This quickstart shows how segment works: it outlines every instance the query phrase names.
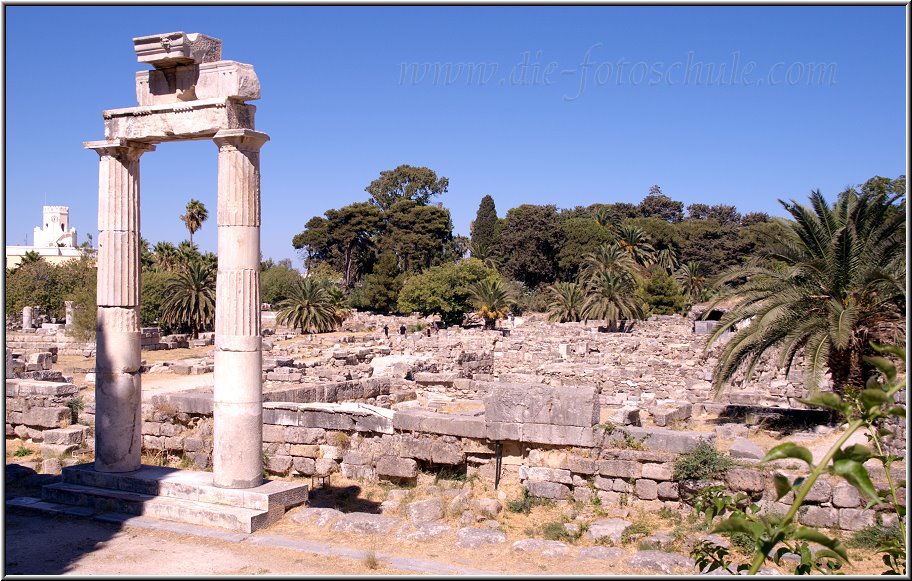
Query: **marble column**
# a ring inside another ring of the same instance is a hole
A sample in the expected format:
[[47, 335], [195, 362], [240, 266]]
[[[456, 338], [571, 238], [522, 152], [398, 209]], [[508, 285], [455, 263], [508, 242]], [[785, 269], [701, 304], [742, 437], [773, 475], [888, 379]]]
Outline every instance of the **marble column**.
[[139, 159], [143, 152], [155, 150], [153, 145], [118, 139], [109, 141], [87, 142], [84, 146], [100, 155], [97, 272], [96, 373], [95, 469], [102, 472], [129, 472], [139, 468], [141, 455], [141, 384], [140, 379], [141, 343], [139, 309], [140, 289], [140, 230]]
[[270, 138], [264, 133], [243, 129], [219, 131], [213, 139], [218, 148], [218, 191], [217, 214], [218, 242], [218, 271], [216, 289], [213, 473], [215, 486], [227, 488], [250, 488], [262, 484], [262, 352], [260, 330], [260, 297], [259, 274], [260, 248], [260, 176], [259, 149]]
[[33, 311], [32, 307], [28, 306], [23, 308], [22, 315], [22, 329], [29, 329], [33, 328]]

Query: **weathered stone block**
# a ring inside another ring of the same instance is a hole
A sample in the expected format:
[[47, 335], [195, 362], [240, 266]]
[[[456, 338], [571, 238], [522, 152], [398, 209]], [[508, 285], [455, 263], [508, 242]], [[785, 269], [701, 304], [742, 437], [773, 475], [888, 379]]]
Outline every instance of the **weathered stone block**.
[[553, 482], [526, 481], [525, 485], [529, 491], [530, 496], [534, 497], [561, 500], [567, 499], [570, 493], [569, 487], [564, 484]]
[[293, 457], [292, 465], [295, 472], [307, 476], [313, 475], [315, 472], [315, 463], [314, 459], [307, 457]]
[[760, 471], [748, 468], [736, 468], [730, 470], [725, 476], [726, 483], [735, 491], [754, 492], [762, 492], [766, 486], [768, 478]]
[[575, 473], [591, 475], [597, 473], [599, 469], [599, 465], [597, 461], [572, 455], [568, 457], [567, 467], [571, 472]]
[[637, 479], [635, 485], [635, 493], [638, 498], [645, 500], [654, 500], [658, 498], [658, 487], [655, 481], [647, 479]]
[[558, 482], [566, 484], [572, 484], [571, 472], [567, 470], [539, 467], [529, 467], [527, 471], [527, 476], [530, 481], [545, 481]]
[[435, 440], [431, 445], [431, 462], [438, 464], [457, 465], [462, 464], [465, 460], [465, 455], [458, 443], [450, 443], [439, 440]]
[[[832, 508], [828, 508], [810, 505], [805, 505], [800, 508], [797, 515], [798, 521], [803, 525], [827, 528], [837, 528], [839, 521], [839, 510]], [[853, 509], [841, 509], [844, 510], [855, 510]]]
[[642, 477], [658, 481], [669, 481], [673, 480], [673, 466], [668, 464], [650, 463], [642, 464]]
[[658, 498], [662, 500], [679, 500], [679, 486], [677, 482], [659, 482], [657, 489]]
[[819, 477], [809, 491], [805, 498], [806, 502], [817, 503], [825, 503], [830, 502], [832, 495], [832, 486], [825, 480]]
[[858, 492], [853, 486], [846, 484], [840, 484], [833, 489], [832, 502], [835, 507], [842, 508], [855, 508], [861, 505], [861, 498]]
[[292, 460], [291, 456], [272, 456], [266, 458], [265, 467], [268, 471], [278, 474], [287, 474], [292, 465]]
[[320, 455], [320, 446], [311, 444], [292, 444], [290, 447], [290, 454], [293, 456], [297, 456], [311, 458], [318, 458]]
[[293, 444], [317, 444], [322, 442], [325, 436], [326, 431], [322, 428], [313, 428], [290, 426], [284, 428], [284, 434], [283, 438], [274, 441], [284, 441]]
[[394, 456], [382, 456], [377, 460], [375, 469], [378, 476], [383, 476], [399, 478], [415, 478], [417, 475], [417, 462], [409, 458], [401, 458]]
[[642, 475], [642, 465], [637, 461], [613, 460], [604, 460], [599, 463], [599, 472], [604, 476], [626, 478], [640, 478]]
[[344, 463], [352, 465], [363, 465], [370, 464], [372, 459], [369, 453], [365, 453], [361, 451], [351, 450], [344, 452], [342, 462]]
[[838, 524], [840, 529], [851, 531], [857, 531], [875, 524], [875, 511], [868, 509], [843, 508], [838, 511]]
[[71, 422], [71, 413], [68, 407], [34, 407], [23, 412], [22, 423], [29, 426], [49, 428], [58, 428], [68, 426]]

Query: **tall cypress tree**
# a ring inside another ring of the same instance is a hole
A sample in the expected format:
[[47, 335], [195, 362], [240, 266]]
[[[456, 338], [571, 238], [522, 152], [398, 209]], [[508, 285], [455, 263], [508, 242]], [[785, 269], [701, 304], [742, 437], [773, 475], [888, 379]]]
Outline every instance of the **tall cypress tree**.
[[496, 231], [498, 219], [493, 198], [489, 195], [485, 195], [481, 201], [475, 219], [472, 224], [471, 229], [471, 242], [472, 256], [483, 259], [492, 253], [496, 244]]

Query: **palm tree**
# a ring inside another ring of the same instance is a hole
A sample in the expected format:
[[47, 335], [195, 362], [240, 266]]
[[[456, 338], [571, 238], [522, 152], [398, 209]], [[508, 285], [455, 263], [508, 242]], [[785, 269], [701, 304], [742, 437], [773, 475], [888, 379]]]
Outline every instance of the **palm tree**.
[[734, 335], [721, 352], [714, 374], [715, 387], [719, 391], [744, 363], [749, 378], [762, 356], [776, 350], [780, 352], [779, 363], [789, 371], [799, 353], [803, 351], [807, 387], [812, 390], [817, 388], [824, 373], [829, 370], [834, 391], [863, 387], [874, 372], [862, 358], [871, 353], [870, 341], [887, 343], [904, 334], [905, 308], [905, 207], [893, 205], [903, 196], [869, 193], [857, 194], [852, 188], [840, 194], [832, 208], [817, 190], [810, 194], [811, 208], [795, 202], [780, 202], [795, 221], [784, 222], [785, 234], [778, 247], [767, 252], [767, 263], [755, 262], [727, 273], [719, 283], [732, 285], [723, 288], [707, 312], [720, 301], [728, 299], [736, 301], [709, 339], [708, 346], [720, 338], [723, 332], [736, 323], [750, 322]]
[[175, 263], [179, 265], [184, 265], [198, 261], [202, 256], [199, 251], [198, 246], [187, 240], [183, 240], [179, 244], [176, 249]]
[[21, 260], [19, 264], [22, 265], [35, 263], [39, 262], [43, 260], [43, 258], [39, 252], [30, 250], [24, 253]]
[[648, 235], [641, 229], [632, 225], [622, 225], [618, 230], [618, 244], [627, 251], [634, 260], [643, 267], [647, 267], [655, 262], [655, 250]]
[[548, 308], [548, 319], [552, 322], [577, 322], [582, 319], [584, 312], [584, 301], [585, 299], [582, 287], [578, 284], [573, 282], [558, 282], [548, 287], [551, 303]]
[[608, 207], [602, 205], [597, 208], [594, 213], [593, 217], [598, 224], [604, 227], [611, 228], [613, 229], [612, 214]]
[[159, 270], [172, 270], [177, 265], [178, 255], [178, 249], [171, 242], [161, 241], [156, 244], [153, 249], [155, 264]]
[[337, 306], [325, 283], [320, 280], [311, 277], [307, 277], [295, 282], [289, 291], [289, 297], [280, 303], [277, 315], [277, 323], [295, 328], [300, 328], [302, 333], [308, 332], [313, 333], [330, 331], [334, 329], [338, 320]]
[[681, 286], [691, 303], [695, 303], [704, 299], [706, 278], [705, 270], [701, 262], [697, 261], [690, 261], [680, 267], [680, 268], [675, 274], [674, 278]]
[[592, 252], [584, 256], [581, 277], [583, 280], [587, 280], [603, 272], [628, 273], [636, 269], [636, 264], [632, 258], [630, 253], [616, 243], [607, 243], [599, 246]]
[[678, 268], [679, 264], [677, 253], [673, 248], [669, 247], [670, 248], [665, 248], [659, 251], [656, 256], [656, 264], [668, 274], [673, 273]]
[[183, 222], [189, 233], [191, 246], [193, 243], [193, 234], [200, 229], [203, 223], [208, 217], [208, 213], [203, 203], [195, 199], [191, 199], [186, 206], [186, 212], [179, 217]]
[[216, 281], [216, 269], [210, 265], [199, 261], [192, 261], [183, 266], [165, 286], [166, 298], [162, 305], [162, 321], [167, 325], [190, 328], [193, 338], [197, 338], [200, 331], [206, 329], [213, 323], [215, 315]]
[[636, 293], [637, 284], [631, 272], [623, 272], [603, 271], [591, 278], [587, 286], [588, 291], [583, 311], [585, 318], [605, 320], [609, 331], [614, 331], [617, 327], [617, 321], [623, 319], [638, 319], [643, 317], [643, 310]]
[[469, 243], [469, 250], [471, 258], [477, 258], [482, 261], [485, 266], [499, 272], [501, 266], [503, 265], [504, 257], [497, 255], [493, 246], [483, 241], [474, 241]]
[[473, 305], [484, 322], [484, 328], [489, 330], [494, 329], [497, 320], [506, 316], [509, 312], [510, 305], [513, 300], [512, 294], [505, 284], [498, 278], [480, 279], [467, 287], [470, 299]]

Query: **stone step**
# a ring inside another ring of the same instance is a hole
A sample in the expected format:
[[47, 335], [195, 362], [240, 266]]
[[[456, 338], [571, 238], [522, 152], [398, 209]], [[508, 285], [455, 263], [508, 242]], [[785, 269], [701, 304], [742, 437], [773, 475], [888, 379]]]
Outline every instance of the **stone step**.
[[116, 513], [128, 515], [145, 516], [182, 523], [206, 526], [240, 532], [249, 533], [277, 522], [284, 513], [284, 507], [277, 507], [272, 510], [260, 510], [187, 500], [166, 496], [156, 496], [127, 491], [106, 489], [63, 482], [42, 487], [42, 502], [91, 509], [93, 514], [102, 513]]
[[124, 473], [114, 473], [96, 472], [93, 464], [89, 463], [63, 468], [62, 477], [64, 483], [160, 497], [166, 497], [209, 504], [223, 505], [260, 511], [286, 510], [307, 502], [309, 488], [305, 485], [279, 480], [264, 481], [260, 486], [246, 489], [230, 489], [213, 486], [213, 473], [144, 465], [136, 471]]

